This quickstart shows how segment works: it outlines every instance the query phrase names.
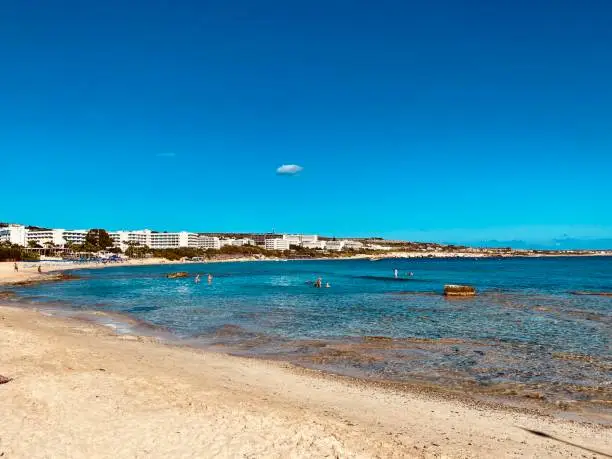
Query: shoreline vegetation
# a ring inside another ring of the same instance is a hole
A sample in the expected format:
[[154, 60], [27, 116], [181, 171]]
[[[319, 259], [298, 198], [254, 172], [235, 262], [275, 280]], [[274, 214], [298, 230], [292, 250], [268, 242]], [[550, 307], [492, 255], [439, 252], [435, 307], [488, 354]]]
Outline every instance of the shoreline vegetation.
[[516, 456], [545, 457], [604, 457], [612, 452], [612, 439], [609, 426], [578, 422], [520, 409], [512, 409], [419, 388], [398, 389], [394, 385], [331, 375], [278, 362], [244, 358], [181, 346], [168, 345], [152, 337], [117, 334], [107, 327], [77, 319], [45, 316], [31, 309], [0, 305], [0, 348], [0, 369], [6, 382], [0, 385], [0, 415], [4, 426], [0, 449], [8, 457], [138, 457], [202, 457], [217, 456], [314, 457], [501, 457]]

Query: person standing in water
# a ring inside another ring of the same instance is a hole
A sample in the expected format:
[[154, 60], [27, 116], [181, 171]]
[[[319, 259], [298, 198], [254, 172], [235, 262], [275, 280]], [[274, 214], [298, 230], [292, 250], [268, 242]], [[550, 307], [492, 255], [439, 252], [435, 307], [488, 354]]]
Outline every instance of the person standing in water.
[[195, 278], [195, 283], [200, 283], [200, 276], [198, 273]]
[[213, 279], [212, 273], [211, 275], [209, 272], [208, 277], [208, 283], [211, 284]]
[[398, 269], [394, 269], [394, 278], [396, 278], [397, 280], [398, 276]]
[[320, 277], [319, 276], [315, 282], [314, 286], [317, 288], [321, 288], [322, 284], [322, 278]]

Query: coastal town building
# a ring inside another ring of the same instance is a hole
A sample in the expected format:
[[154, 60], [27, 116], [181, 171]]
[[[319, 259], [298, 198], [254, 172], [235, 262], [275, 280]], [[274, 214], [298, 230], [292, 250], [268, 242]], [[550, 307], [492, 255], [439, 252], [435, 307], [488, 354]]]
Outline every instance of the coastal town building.
[[87, 237], [88, 230], [63, 230], [62, 238], [68, 243], [75, 244], [81, 244], [85, 243], [86, 235]]
[[343, 249], [348, 250], [358, 250], [362, 249], [364, 246], [363, 242], [352, 240], [345, 240]]
[[27, 232], [25, 226], [21, 225], [14, 225], [12, 224], [5, 227], [0, 227], [0, 242], [6, 242], [17, 245], [24, 246], [27, 244], [26, 236]]
[[268, 233], [264, 233], [266, 234], [254, 234], [252, 235], [252, 239], [254, 240], [256, 245], [264, 247], [265, 246], [265, 242], [267, 239], [271, 239], [282, 238], [282, 234]]
[[325, 242], [325, 249], [328, 250], [335, 251], [339, 251], [343, 250], [345, 243], [345, 241], [341, 240], [330, 240]]
[[325, 241], [321, 241], [317, 240], [318, 241], [308, 242], [302, 242], [301, 246], [305, 248], [312, 249], [325, 249], [326, 243]]
[[222, 245], [221, 242], [220, 238], [212, 236], [200, 235], [199, 236], [199, 247], [203, 249], [216, 249], [216, 250], [220, 249]]
[[26, 234], [26, 245], [32, 242], [42, 246], [46, 244], [52, 244], [56, 246], [63, 246], [67, 243], [63, 236], [65, 229], [49, 229], [47, 230], [28, 230]]
[[290, 242], [287, 240], [280, 238], [275, 238], [271, 239], [265, 239], [264, 244], [265, 249], [268, 250], [289, 250], [290, 246]]
[[291, 234], [283, 234], [282, 237], [285, 240], [289, 241], [289, 245], [303, 246], [304, 243], [310, 243], [318, 241], [318, 235], [313, 235]]
[[109, 232], [109, 235], [112, 239], [115, 247], [117, 247], [124, 251], [131, 245], [140, 246], [145, 246], [150, 247], [150, 240], [151, 230], [146, 230], [130, 231], [119, 231]]
[[253, 239], [247, 238], [223, 238], [225, 239], [220, 239], [220, 245], [221, 247], [228, 246], [236, 246], [255, 245], [255, 241]]
[[179, 232], [167, 233], [150, 232], [150, 243], [149, 247], [153, 249], [161, 249], [176, 248], [191, 247], [196, 248], [200, 246], [200, 241], [199, 236], [195, 233], [191, 233], [184, 231]]

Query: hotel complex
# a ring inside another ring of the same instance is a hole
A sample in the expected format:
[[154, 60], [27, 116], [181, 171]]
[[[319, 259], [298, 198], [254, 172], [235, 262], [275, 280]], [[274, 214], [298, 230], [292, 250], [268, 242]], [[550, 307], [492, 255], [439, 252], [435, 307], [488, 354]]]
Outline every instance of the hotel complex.
[[[288, 234], [258, 234], [241, 238], [223, 238], [215, 236], [184, 231], [178, 232], [159, 232], [146, 229], [131, 231], [108, 231], [114, 246], [124, 251], [131, 246], [144, 246], [154, 249], [184, 248], [219, 249], [225, 246], [233, 246], [256, 245], [269, 250], [288, 250], [293, 246], [315, 249], [338, 251], [350, 249], [357, 250], [365, 247], [361, 242], [353, 240], [319, 240], [318, 235]], [[29, 229], [22, 225], [10, 225], [5, 227], [0, 227], [0, 242], [7, 242], [23, 246], [28, 246], [32, 243], [42, 247], [65, 247], [69, 245], [83, 244], [89, 230], [41, 229]]]

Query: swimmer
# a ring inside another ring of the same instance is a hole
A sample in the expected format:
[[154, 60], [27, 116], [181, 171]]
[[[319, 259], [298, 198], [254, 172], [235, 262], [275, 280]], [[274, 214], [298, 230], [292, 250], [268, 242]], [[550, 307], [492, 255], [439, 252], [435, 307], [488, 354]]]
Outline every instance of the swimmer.
[[195, 278], [195, 283], [200, 283], [200, 276], [198, 273]]
[[327, 282], [325, 286], [325, 288], [330, 288], [331, 287], [329, 282]]

